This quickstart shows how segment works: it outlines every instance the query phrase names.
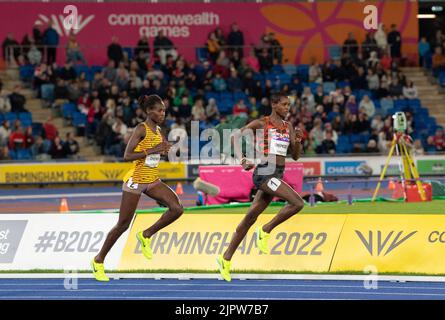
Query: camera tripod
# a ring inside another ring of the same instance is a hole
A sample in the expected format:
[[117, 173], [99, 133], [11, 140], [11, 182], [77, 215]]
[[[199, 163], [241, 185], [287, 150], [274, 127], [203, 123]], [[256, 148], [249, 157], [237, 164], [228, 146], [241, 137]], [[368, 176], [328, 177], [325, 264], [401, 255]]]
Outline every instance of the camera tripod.
[[410, 151], [407, 145], [406, 139], [412, 139], [403, 133], [396, 132], [392, 141], [390, 150], [385, 165], [383, 169], [378, 183], [375, 190], [372, 200], [374, 202], [380, 189], [381, 183], [385, 176], [390, 160], [395, 150], [397, 156], [401, 155], [402, 160], [399, 164], [399, 168], [404, 195], [405, 200], [406, 198], [406, 181], [415, 180], [421, 200], [426, 202], [426, 196], [425, 191], [421, 182], [419, 179], [419, 174], [416, 167]]

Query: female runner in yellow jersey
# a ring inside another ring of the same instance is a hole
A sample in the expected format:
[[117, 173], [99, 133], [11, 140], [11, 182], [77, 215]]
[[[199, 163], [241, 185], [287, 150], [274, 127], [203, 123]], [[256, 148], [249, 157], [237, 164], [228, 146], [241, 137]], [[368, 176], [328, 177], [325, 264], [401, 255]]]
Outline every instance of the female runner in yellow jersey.
[[148, 114], [145, 122], [138, 124], [129, 141], [123, 158], [127, 161], [133, 161], [134, 165], [124, 178], [123, 189], [119, 218], [118, 222], [110, 231], [98, 255], [92, 260], [91, 264], [95, 278], [99, 281], [110, 281], [105, 274], [103, 262], [107, 254], [118, 239], [128, 228], [132, 220], [142, 193], [169, 207], [167, 211], [152, 226], [145, 230], [137, 233], [137, 238], [141, 245], [142, 252], [147, 259], [151, 259], [152, 253], [150, 246], [151, 238], [156, 232], [172, 223], [182, 215], [183, 208], [176, 193], [158, 178], [158, 166], [161, 155], [167, 154], [171, 146], [162, 136], [159, 125], [164, 121], [166, 108], [161, 98], [156, 95], [139, 97], [139, 105]]

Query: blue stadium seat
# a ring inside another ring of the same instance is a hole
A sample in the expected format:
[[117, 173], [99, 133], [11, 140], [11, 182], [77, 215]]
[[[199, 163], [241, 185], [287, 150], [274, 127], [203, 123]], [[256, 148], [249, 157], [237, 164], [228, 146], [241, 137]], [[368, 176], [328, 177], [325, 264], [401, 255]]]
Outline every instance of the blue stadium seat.
[[243, 92], [238, 91], [233, 93], [233, 97], [234, 101], [238, 102], [238, 101], [242, 99], [246, 104], [248, 101], [248, 96]]
[[13, 128], [14, 123], [18, 118], [16, 113], [11, 112], [8, 112], [4, 113], [4, 120], [9, 122], [11, 128]]
[[220, 94], [218, 92], [210, 91], [209, 92], [205, 92], [205, 97], [207, 101], [213, 98], [214, 99], [218, 101], [219, 99], [220, 101]]
[[91, 66], [90, 71], [93, 75], [98, 72], [102, 72], [102, 71], [104, 67], [96, 65], [92, 65], [94, 66]]
[[351, 134], [350, 137], [350, 143], [353, 144], [358, 143], [362, 143], [362, 139], [361, 135], [357, 134]]
[[306, 82], [308, 81], [309, 75], [309, 65], [305, 64], [302, 64], [297, 66], [297, 74], [301, 81]]
[[311, 91], [314, 95], [315, 94], [318, 87], [322, 85], [321, 84], [313, 82], [312, 82], [310, 83], [309, 84], [310, 89], [311, 87]]
[[19, 71], [19, 75], [21, 80], [26, 82], [30, 82], [33, 79], [34, 75], [34, 67], [31, 65], [23, 65], [25, 66], [20, 66]]
[[34, 122], [31, 124], [32, 128], [32, 132], [33, 136], [41, 136], [43, 132], [43, 124], [39, 122]]
[[291, 76], [285, 73], [280, 73], [282, 74], [278, 74], [278, 77], [280, 81], [281, 85], [290, 84], [291, 82], [291, 78], [292, 80]]
[[196, 48], [196, 57], [198, 61], [203, 61], [208, 59], [209, 57], [209, 53], [207, 48], [205, 47], [201, 47], [203, 48]]
[[220, 99], [223, 100], [233, 100], [233, 96], [232, 92], [227, 91], [224, 91], [220, 92]]
[[43, 84], [41, 87], [41, 98], [49, 102], [53, 102], [54, 100], [54, 95], [55, 85], [53, 84]]
[[324, 94], [328, 94], [327, 95], [331, 92], [336, 90], [336, 86], [335, 82], [324, 82], [323, 85], [323, 90]]
[[17, 160], [17, 154], [14, 150], [10, 149], [9, 150], [9, 157], [13, 160]]
[[352, 144], [350, 143], [349, 136], [345, 135], [339, 135], [336, 147], [336, 152], [339, 153], [347, 153], [351, 152], [352, 148]]
[[408, 102], [408, 106], [412, 108], [414, 110], [420, 109], [421, 107], [421, 103], [419, 99], [409, 99]]
[[392, 109], [394, 107], [394, 103], [393, 100], [389, 99], [382, 98], [380, 101], [381, 108], [384, 113], [384, 115], [386, 115], [388, 114], [388, 110]]
[[274, 65], [271, 70], [271, 73], [276, 74], [280, 74], [285, 72], [282, 66], [280, 65]]
[[24, 148], [22, 149], [18, 149], [16, 154], [17, 158], [17, 160], [30, 160], [32, 158], [30, 150], [28, 148]]
[[75, 65], [74, 68], [77, 76], [80, 76], [81, 72], [82, 73], [88, 74], [89, 70], [89, 67], [86, 65]]
[[345, 88], [346, 86], [350, 86], [350, 83], [347, 81], [339, 81], [337, 84], [337, 88]]
[[408, 101], [405, 99], [397, 99], [395, 100], [394, 101], [394, 107], [397, 108], [404, 109], [402, 108], [408, 107]]
[[73, 126], [78, 127], [83, 127], [86, 125], [87, 121], [87, 117], [86, 115], [79, 112], [74, 112], [72, 115], [73, 122]]
[[334, 60], [340, 59], [342, 54], [342, 50], [340, 46], [336, 45], [331, 45], [328, 50], [330, 58]]
[[291, 64], [287, 64], [283, 66], [284, 72], [289, 75], [292, 76], [297, 73], [297, 67], [295, 65]]
[[62, 114], [65, 119], [71, 119], [73, 114], [73, 113], [77, 111], [77, 108], [75, 104], [71, 103], [64, 103], [62, 106]]
[[24, 112], [17, 114], [19, 115], [18, 119], [21, 121], [23, 129], [24, 128], [26, 128], [32, 125], [32, 114], [29, 112]]
[[128, 59], [129, 60], [133, 60], [134, 55], [134, 51], [133, 48], [129, 47], [124, 47], [123, 50], [124, 53], [127, 53]]
[[231, 114], [233, 109], [234, 104], [235, 104], [233, 100], [221, 100], [219, 104], [218, 103], [218, 108], [220, 112], [220, 113], [225, 114]]

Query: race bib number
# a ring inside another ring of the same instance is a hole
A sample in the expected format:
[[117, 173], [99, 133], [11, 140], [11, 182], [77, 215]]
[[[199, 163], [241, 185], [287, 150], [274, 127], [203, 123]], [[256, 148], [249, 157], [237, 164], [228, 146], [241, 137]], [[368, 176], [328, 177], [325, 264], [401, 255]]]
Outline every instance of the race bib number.
[[270, 131], [270, 145], [269, 152], [270, 154], [274, 154], [282, 156], [286, 156], [287, 155], [287, 151], [290, 143], [290, 138], [288, 133], [281, 133], [276, 131], [278, 130], [274, 129]]
[[154, 168], [158, 167], [160, 160], [161, 157], [160, 154], [151, 154], [153, 155], [148, 155], [145, 160], [145, 165], [149, 167]]
[[271, 190], [275, 192], [281, 184], [281, 181], [279, 179], [275, 178], [271, 178], [268, 182], [267, 185]]
[[138, 188], [138, 183], [133, 182], [132, 178], [131, 176], [127, 182], [127, 187], [133, 190], [139, 189]]

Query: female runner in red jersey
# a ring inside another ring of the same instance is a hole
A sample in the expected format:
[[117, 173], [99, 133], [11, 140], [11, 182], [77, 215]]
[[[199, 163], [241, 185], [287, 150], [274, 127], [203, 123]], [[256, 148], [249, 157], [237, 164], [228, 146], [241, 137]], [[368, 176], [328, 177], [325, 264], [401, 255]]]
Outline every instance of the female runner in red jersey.
[[218, 268], [223, 278], [227, 281], [231, 281], [230, 270], [231, 260], [234, 253], [252, 225], [256, 222], [257, 218], [268, 206], [274, 197], [278, 197], [288, 202], [268, 224], [256, 228], [256, 245], [264, 255], [269, 253], [267, 242], [271, 232], [274, 228], [288, 219], [303, 209], [304, 203], [300, 195], [282, 180], [285, 166], [285, 158], [289, 149], [293, 159], [298, 160], [302, 151], [301, 139], [303, 134], [300, 129], [294, 129], [289, 123], [284, 120], [289, 112], [290, 106], [290, 99], [284, 95], [277, 95], [271, 97], [272, 111], [270, 116], [255, 120], [251, 122], [234, 135], [235, 156], [240, 159], [244, 170], [250, 170], [255, 166], [241, 155], [239, 140], [243, 132], [250, 129], [255, 134], [257, 130], [264, 130], [264, 157], [261, 163], [257, 165], [253, 173], [253, 181], [258, 191], [246, 215], [237, 228], [225, 253], [217, 257]]

